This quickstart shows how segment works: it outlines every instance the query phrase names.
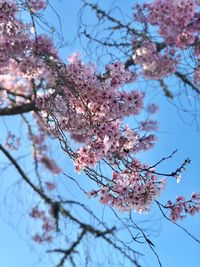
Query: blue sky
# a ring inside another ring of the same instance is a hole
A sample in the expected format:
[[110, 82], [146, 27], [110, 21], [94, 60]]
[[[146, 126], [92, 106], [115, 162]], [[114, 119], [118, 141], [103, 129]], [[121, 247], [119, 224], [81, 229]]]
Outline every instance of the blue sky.
[[[189, 165], [187, 171], [183, 173], [181, 182], [178, 185], [175, 180], [169, 178], [166, 190], [160, 199], [164, 202], [169, 199], [175, 199], [176, 196], [184, 194], [189, 197], [193, 191], [200, 192], [200, 163], [199, 159], [200, 143], [200, 133], [195, 129], [195, 125], [189, 126], [184, 123], [175, 109], [163, 95], [162, 92], [158, 92], [154, 98], [155, 102], [159, 103], [160, 110], [156, 117], [160, 124], [158, 145], [152, 151], [142, 156], [144, 160], [150, 163], [154, 163], [164, 156], [168, 155], [177, 148], [178, 151], [175, 156], [162, 166], [168, 171], [172, 171], [178, 167], [188, 156], [191, 160], [191, 165]], [[20, 178], [15, 176], [14, 170], [9, 170], [1, 176], [9, 180], [1, 181], [0, 194], [1, 194], [0, 211], [0, 259], [2, 267], [25, 267], [34, 266], [41, 267], [50, 265], [41, 260], [44, 254], [44, 249], [35, 247], [29, 239], [27, 226], [29, 223], [26, 215], [26, 210], [22, 210], [19, 217], [20, 208], [15, 208], [15, 202], [11, 208], [15, 211], [9, 212], [9, 205], [5, 206], [4, 201], [3, 194], [8, 193], [8, 197], [12, 197], [12, 192], [8, 191], [14, 180]], [[182, 231], [172, 224], [160, 219], [155, 224], [156, 234], [152, 239], [160, 256], [164, 267], [199, 267], [200, 257], [200, 246], [192, 240]], [[57, 11], [60, 15], [62, 23], [62, 30], [66, 41], [73, 45], [62, 48], [61, 53], [63, 59], [65, 60], [69, 54], [81, 50], [80, 44], [78, 40], [74, 41], [76, 35], [78, 24], [78, 14], [81, 4], [81, 0], [67, 1], [51, 1]], [[185, 227], [194, 235], [200, 239], [200, 234], [199, 230], [200, 224], [200, 215], [193, 217], [189, 217], [180, 224]], [[157, 266], [156, 260], [152, 253], [144, 246], [143, 250], [147, 256], [143, 266], [153, 267]], [[118, 1], [114, 3], [120, 7], [127, 13], [131, 14], [130, 7], [135, 1]], [[156, 206], [146, 218], [161, 218], [156, 208]], [[58, 21], [52, 13], [48, 12], [47, 17], [55, 26], [58, 25]], [[109, 0], [103, 3], [103, 7], [109, 7], [113, 2]], [[31, 204], [31, 198], [25, 197], [27, 202], [24, 208], [28, 210], [29, 200]], [[91, 200], [92, 205], [98, 209], [100, 205]], [[62, 160], [63, 167], [65, 164], [65, 157], [64, 154]], [[135, 215], [135, 219], [139, 220], [140, 216]], [[66, 168], [70, 168], [70, 163], [67, 163]], [[87, 56], [82, 52], [84, 60]], [[61, 177], [62, 183], [66, 181]], [[145, 218], [142, 214], [141, 219]], [[135, 85], [137, 89], [139, 85]]]

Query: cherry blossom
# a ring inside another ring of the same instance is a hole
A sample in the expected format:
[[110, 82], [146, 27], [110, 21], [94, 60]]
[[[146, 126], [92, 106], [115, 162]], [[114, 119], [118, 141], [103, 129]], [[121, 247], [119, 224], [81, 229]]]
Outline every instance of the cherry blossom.
[[200, 194], [193, 192], [191, 196], [191, 199], [187, 200], [186, 200], [184, 196], [181, 196], [177, 197], [175, 202], [169, 201], [168, 202], [166, 206], [166, 208], [170, 209], [171, 213], [170, 212], [170, 217], [173, 221], [177, 221], [179, 219], [184, 219], [187, 215], [188, 214], [192, 215], [192, 216], [199, 212], [200, 212]]
[[37, 233], [33, 236], [33, 240], [36, 242], [41, 244], [45, 242], [49, 243], [52, 242], [52, 233], [54, 232], [55, 228], [55, 224], [54, 220], [51, 216], [47, 215], [45, 211], [41, 210], [40, 210], [38, 206], [35, 206], [32, 210], [29, 215], [34, 219], [40, 222], [41, 224], [41, 233]]
[[[0, 94], [0, 104], [2, 108], [15, 108], [30, 104], [33, 111], [34, 131], [27, 122], [28, 137], [32, 144], [34, 160], [54, 175], [60, 174], [62, 170], [50, 155], [47, 139], [52, 138], [59, 141], [63, 149], [73, 161], [75, 172], [81, 172], [94, 171], [97, 165], [105, 161], [111, 171], [110, 177], [103, 178], [98, 174], [96, 180], [99, 187], [88, 194], [99, 198], [100, 202], [124, 211], [132, 209], [139, 212], [145, 212], [149, 210], [152, 204], [162, 191], [166, 182], [164, 178], [156, 172], [155, 168], [142, 163], [137, 158], [137, 154], [151, 149], [157, 143], [157, 136], [153, 132], [158, 131], [158, 123], [150, 117], [159, 110], [153, 102], [145, 108], [144, 101], [145, 95], [140, 89], [136, 88], [134, 83], [140, 73], [130, 69], [120, 61], [112, 62], [105, 65], [104, 71], [100, 72], [95, 64], [83, 62], [79, 53], [71, 54], [66, 64], [60, 59], [53, 41], [49, 36], [42, 34], [36, 34], [31, 25], [24, 22], [17, 15], [20, 11], [20, 6], [16, 5], [14, 1], [2, 1], [0, 32], [1, 36], [0, 41], [0, 83], [2, 90]], [[175, 73], [181, 58], [179, 49], [183, 50], [195, 43], [199, 29], [196, 12], [197, 4], [192, 1], [179, 1], [172, 4], [169, 0], [165, 0], [137, 6], [138, 14], [135, 18], [140, 22], [146, 22], [157, 27], [160, 35], [166, 43], [162, 49], [158, 49], [157, 43], [147, 39], [139, 40], [134, 37], [132, 43], [135, 47], [132, 57], [134, 64], [140, 65], [143, 74], [146, 78], [159, 80]], [[38, 1], [30, 0], [25, 3], [32, 16], [46, 7], [46, 1]], [[135, 124], [132, 128], [124, 123], [126, 117], [135, 118]], [[8, 139], [13, 139], [13, 142], [7, 141], [7, 145], [14, 147], [14, 136], [10, 135]], [[171, 174], [179, 181], [180, 171]], [[46, 184], [46, 189], [53, 190], [54, 184]], [[196, 68], [195, 81], [198, 82], [198, 68]], [[39, 241], [43, 240], [36, 235], [35, 239]], [[45, 220], [45, 229], [49, 229], [48, 225]], [[172, 15], [170, 20], [168, 14]]]

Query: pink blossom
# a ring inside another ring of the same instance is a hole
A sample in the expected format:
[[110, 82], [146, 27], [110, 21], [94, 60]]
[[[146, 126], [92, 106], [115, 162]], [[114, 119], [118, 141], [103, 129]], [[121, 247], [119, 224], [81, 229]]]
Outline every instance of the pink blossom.
[[43, 9], [47, 6], [47, 2], [44, 0], [27, 0], [28, 7], [30, 8], [32, 12], [37, 12]]
[[191, 199], [187, 200], [186, 200], [184, 196], [181, 196], [177, 197], [175, 202], [173, 203], [171, 200], [167, 202], [166, 209], [167, 207], [170, 211], [170, 217], [173, 221], [177, 221], [179, 219], [183, 220], [186, 216], [188, 214], [192, 215], [192, 216], [199, 212], [200, 212], [200, 195], [197, 193], [193, 192], [191, 196]]
[[51, 191], [55, 189], [56, 187], [55, 183], [49, 182], [45, 182], [45, 183], [47, 190]]

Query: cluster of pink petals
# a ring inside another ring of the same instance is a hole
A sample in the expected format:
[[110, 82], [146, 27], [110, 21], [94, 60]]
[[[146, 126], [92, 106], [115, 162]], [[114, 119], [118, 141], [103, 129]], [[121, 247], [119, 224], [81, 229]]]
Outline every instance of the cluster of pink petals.
[[165, 186], [165, 179], [159, 179], [157, 175], [152, 174], [151, 171], [147, 171], [149, 166], [140, 163], [137, 159], [133, 158], [131, 163], [128, 166], [128, 168], [121, 172], [113, 172], [112, 179], [109, 184], [103, 187], [98, 191], [93, 190], [88, 195], [94, 197], [99, 197], [101, 203], [114, 207], [121, 211], [127, 211], [134, 210], [140, 213], [148, 212], [153, 202], [161, 193]]
[[178, 63], [178, 58], [174, 56], [173, 51], [172, 49], [168, 50], [165, 50], [164, 53], [158, 52], [155, 44], [149, 41], [144, 41], [142, 45], [138, 48], [135, 51], [133, 56], [132, 57], [135, 64], [137, 64], [141, 65], [144, 74], [146, 78], [153, 79], [161, 79], [175, 72], [176, 68], [176, 64]]
[[[133, 82], [135, 79], [136, 78], [135, 73], [126, 71], [123, 64], [120, 63], [122, 62], [116, 62], [113, 64], [108, 64], [106, 67], [106, 71], [107, 69], [110, 78], [110, 82], [112, 86], [113, 87], [117, 87], [122, 86], [125, 84], [123, 83]], [[123, 76], [123, 80], [122, 78]]]
[[44, 0], [28, 0], [27, 2], [28, 6], [31, 10], [33, 12], [37, 12], [43, 9], [47, 6], [47, 2]]
[[[43, 60], [41, 60], [40, 55], [47, 53], [56, 57], [57, 52], [51, 39], [47, 36], [38, 34], [37, 37], [32, 33], [30, 25], [24, 23], [19, 19], [18, 14], [19, 9], [13, 1], [1, 0], [0, 25], [0, 85], [1, 89], [0, 98], [0, 105], [3, 107], [7, 107], [19, 105], [30, 102], [31, 99], [29, 99], [32, 94], [33, 80], [36, 88], [40, 84], [44, 87], [41, 83], [42, 80], [48, 80], [48, 85], [52, 84], [52, 74], [47, 67]], [[44, 1], [29, 1], [31, 5], [41, 6]]]
[[[55, 118], [61, 130], [65, 132], [69, 132], [72, 138], [76, 141], [84, 143], [84, 145], [74, 153], [75, 159], [75, 167], [78, 172], [87, 167], [92, 167], [103, 158], [111, 159], [116, 157], [120, 158], [127, 156], [127, 152], [137, 152], [141, 150], [149, 149], [156, 140], [153, 135], [147, 135], [141, 138], [139, 131], [133, 131], [127, 127], [124, 129], [122, 128], [123, 118], [130, 115], [134, 116], [139, 114], [143, 108], [143, 99], [144, 95], [138, 91], [133, 91], [127, 92], [119, 90], [122, 85], [129, 83], [133, 76], [129, 71], [125, 69], [124, 65], [118, 62], [107, 66], [108, 77], [104, 78], [97, 75], [94, 65], [82, 63], [79, 58], [75, 57], [72, 62], [66, 66], [66, 77], [70, 77], [70, 86], [63, 86], [58, 95], [56, 92], [39, 97], [37, 101], [37, 107], [44, 111], [44, 120], [46, 111], [49, 109], [48, 114]], [[53, 106], [51, 100], [53, 97]]]
[[[139, 115], [144, 109], [143, 101], [144, 95], [139, 90], [125, 91], [122, 87], [135, 80], [136, 74], [125, 68], [124, 64], [117, 62], [105, 66], [105, 73], [101, 76], [93, 64], [84, 64], [76, 53], [69, 58], [69, 64], [65, 64], [60, 61], [55, 48], [51, 39], [43, 35], [34, 34], [30, 26], [22, 22], [17, 15], [18, 9], [13, 1], [1, 1], [0, 24], [0, 85], [2, 89], [0, 93], [0, 103], [1, 107], [23, 106], [23, 104], [36, 102], [36, 108], [40, 110], [41, 119], [37, 116], [34, 117], [37, 130], [33, 132], [29, 128], [29, 137], [34, 145], [34, 158], [53, 174], [58, 174], [62, 171], [48, 155], [48, 147], [46, 143], [46, 138], [53, 135], [61, 141], [68, 140], [68, 136], [79, 144], [75, 151], [71, 150], [69, 154], [73, 158], [76, 172], [80, 172], [92, 168], [103, 159], [113, 169], [112, 178], [102, 182], [102, 189], [90, 193], [91, 196], [99, 196], [100, 202], [114, 207], [120, 210], [134, 210], [140, 212], [148, 211], [152, 203], [162, 191], [165, 181], [154, 174], [154, 170], [138, 161], [135, 157], [137, 153], [151, 149], [157, 140], [154, 134], [149, 134], [148, 131], [157, 131], [157, 123], [150, 119], [137, 123], [133, 130], [123, 124], [124, 118]], [[144, 41], [141, 47], [137, 48], [133, 57], [135, 63], [141, 65], [145, 76], [154, 79], [160, 79], [175, 72], [177, 61], [176, 54], [173, 49], [168, 49], [158, 52], [156, 45], [151, 42]], [[164, 26], [163, 10], [156, 12], [156, 6], [165, 2], [165, 8], [169, 1], [153, 1], [154, 8], [146, 4], [151, 13], [151, 23], [160, 27], [160, 35], [170, 44], [173, 36], [176, 47], [181, 47], [190, 44], [194, 41], [190, 35], [190, 28], [187, 23], [191, 18], [195, 7], [187, 7], [186, 15], [180, 25], [176, 24], [179, 32], [170, 32], [171, 22]], [[50, 232], [54, 229], [53, 221], [35, 206], [31, 214], [33, 218], [41, 220], [43, 233], [34, 235], [34, 240], [40, 243], [51, 240]], [[30, 0], [26, 2], [31, 12], [37, 12], [46, 7], [46, 1], [40, 1]], [[149, 115], [153, 114], [158, 110], [154, 103], [147, 108]], [[176, 211], [176, 206], [181, 204], [180, 199], [174, 206], [175, 218], [180, 210]], [[178, 13], [172, 18], [178, 21], [184, 16]], [[54, 184], [46, 184], [47, 190], [54, 190]], [[193, 27], [198, 32], [198, 25], [194, 23]], [[171, 9], [176, 9], [178, 5], [172, 4]], [[190, 203], [186, 210], [191, 214]]]
[[18, 150], [18, 149], [20, 145], [20, 139], [19, 137], [15, 137], [17, 136], [9, 131], [6, 138], [5, 144], [7, 147], [8, 148], [11, 150]]
[[56, 187], [56, 184], [53, 182], [45, 182], [46, 189], [49, 191], [53, 191]]
[[40, 233], [38, 233], [33, 236], [33, 240], [36, 242], [42, 244], [40, 243], [49, 242], [47, 243], [52, 242], [52, 233], [55, 229], [54, 221], [51, 217], [46, 215], [45, 211], [39, 209], [37, 205], [36, 207], [34, 207], [29, 215], [36, 220], [38, 220], [41, 222], [41, 226], [42, 232]]
[[49, 134], [44, 127], [38, 118], [36, 117], [36, 124], [38, 128], [38, 132], [36, 134], [32, 132], [29, 132], [29, 138], [32, 142], [34, 145], [34, 152], [33, 150], [35, 160], [37, 160], [37, 162], [41, 164], [49, 171], [53, 174], [56, 175], [60, 174], [62, 170], [61, 169], [52, 158], [49, 157], [48, 152], [48, 145], [45, 143], [46, 139], [49, 135]]
[[161, 36], [165, 39], [168, 44], [176, 44], [177, 47], [182, 47], [187, 46], [193, 43], [195, 38], [194, 33], [195, 14], [195, 10], [197, 7], [195, 0], [180, 0], [176, 1], [166, 0], [157, 0], [148, 5], [148, 21], [153, 25], [159, 25], [159, 32]]
[[[68, 82], [59, 88], [59, 92], [54, 91], [50, 94], [46, 94], [37, 98], [37, 106], [41, 111], [45, 125], [59, 137], [59, 131], [70, 134], [71, 138], [80, 143], [79, 147], [73, 154], [76, 172], [80, 172], [88, 168], [92, 168], [102, 160], [106, 160], [111, 167], [122, 166], [118, 171], [118, 179], [112, 180], [99, 191], [100, 201], [105, 204], [114, 206], [121, 210], [133, 209], [140, 212], [148, 210], [154, 199], [159, 195], [163, 185], [163, 181], [158, 181], [158, 177], [147, 171], [143, 172], [142, 165], [138, 160], [134, 165], [133, 160], [128, 162], [130, 155], [151, 149], [157, 140], [155, 136], [147, 132], [157, 130], [157, 122], [149, 119], [138, 123], [134, 130], [128, 127], [123, 125], [123, 119], [127, 116], [135, 116], [141, 113], [144, 108], [143, 103], [144, 94], [139, 91], [124, 91], [120, 88], [136, 78], [132, 72], [128, 71], [122, 63], [117, 62], [106, 66], [106, 73], [103, 75], [98, 74], [94, 65], [90, 64], [85, 64], [80, 60], [79, 56], [76, 54], [69, 58], [70, 63], [61, 70], [61, 74]], [[147, 108], [149, 115], [154, 114], [157, 110], [157, 106], [153, 104]], [[47, 123], [51, 120], [51, 124]]]
[[194, 77], [194, 83], [199, 86], [200, 84], [200, 66], [197, 66], [196, 70], [195, 68]]
[[149, 120], [145, 120], [147, 121], [142, 121], [140, 124], [140, 129], [143, 131], [149, 132], [150, 131], [157, 131], [158, 129], [158, 123], [157, 121]]
[[181, 220], [185, 218], [187, 214], [194, 215], [199, 212], [200, 212], [200, 194], [194, 192], [191, 196], [191, 199], [187, 200], [186, 200], [184, 196], [181, 196], [177, 197], [175, 202], [169, 201], [168, 202], [166, 206], [166, 208], [170, 209], [171, 212], [170, 215], [171, 220], [176, 221], [179, 219], [181, 219]]
[[157, 105], [154, 103], [150, 104], [147, 106], [147, 112], [150, 114], [155, 114], [158, 110], [159, 109]]
[[[145, 77], [152, 79], [161, 79], [169, 75], [174, 73], [181, 63], [188, 65], [188, 63], [182, 55], [187, 51], [192, 64], [191, 70], [188, 69], [188, 73], [192, 71], [194, 75], [193, 80], [195, 85], [199, 87], [198, 78], [198, 58], [200, 49], [199, 48], [200, 16], [199, 9], [200, 1], [192, 0], [179, 0], [175, 1], [167, 0], [155, 0], [150, 3], [138, 4], [135, 5], [134, 18], [138, 23], [144, 23], [154, 27], [150, 30], [157, 32], [158, 34], [153, 36], [152, 43], [145, 40], [149, 38], [140, 39], [135, 35], [133, 45], [137, 47], [134, 52], [133, 58], [134, 62], [142, 67]], [[159, 44], [164, 45], [165, 48], [159, 48]], [[140, 44], [138, 48], [138, 44]]]
[[7, 95], [7, 91], [5, 90], [1, 90], [0, 93], [0, 107], [2, 108], [6, 106], [7, 104], [7, 98], [8, 100]]

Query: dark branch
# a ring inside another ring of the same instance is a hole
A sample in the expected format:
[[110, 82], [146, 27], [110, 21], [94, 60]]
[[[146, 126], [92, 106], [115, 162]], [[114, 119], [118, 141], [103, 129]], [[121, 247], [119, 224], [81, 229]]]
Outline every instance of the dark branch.
[[[63, 215], [64, 217], [68, 218], [75, 223], [81, 228], [83, 233], [84, 232], [90, 234], [97, 238], [100, 237], [127, 258], [131, 262], [136, 266], [136, 261], [122, 248], [116, 244], [117, 243], [113, 241], [106, 235], [112, 235], [113, 237], [113, 232], [117, 229], [115, 228], [116, 227], [108, 228], [104, 226], [105, 230], [100, 230], [95, 228], [89, 224], [81, 222], [81, 220], [73, 216], [70, 212], [60, 205], [59, 208], [59, 213]], [[24, 172], [18, 163], [4, 147], [0, 144], [0, 149], [4, 154], [10, 161], [14, 166], [23, 179], [45, 202], [52, 207], [55, 205], [55, 201], [47, 196], [42, 190], [32, 183], [28, 177]], [[140, 253], [134, 252], [135, 253], [139, 254]]]
[[35, 102], [30, 102], [32, 103], [27, 103], [22, 105], [9, 108], [6, 108], [0, 109], [0, 116], [5, 116], [16, 115], [26, 113], [32, 111], [36, 111], [38, 110], [35, 105]]
[[196, 92], [199, 94], [200, 94], [200, 92], [199, 88], [194, 85], [187, 77], [185, 74], [183, 74], [178, 71], [177, 72], [176, 70], [175, 75], [181, 79], [182, 81], [183, 82], [188, 85]]

